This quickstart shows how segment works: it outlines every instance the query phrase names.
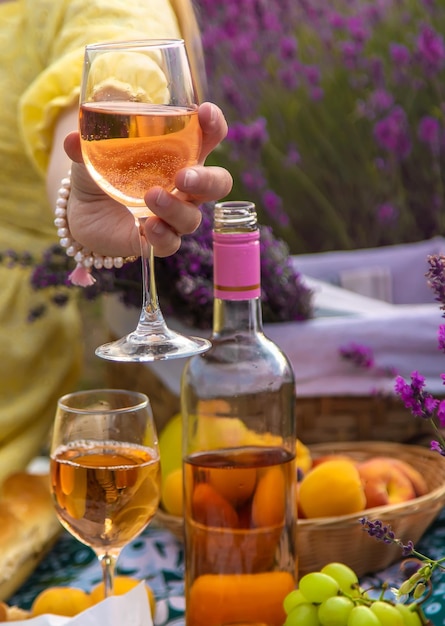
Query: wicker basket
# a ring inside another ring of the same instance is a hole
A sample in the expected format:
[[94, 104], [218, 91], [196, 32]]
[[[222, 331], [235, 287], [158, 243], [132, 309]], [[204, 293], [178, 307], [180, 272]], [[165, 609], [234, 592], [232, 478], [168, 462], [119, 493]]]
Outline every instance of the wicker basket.
[[437, 453], [421, 446], [372, 441], [374, 442], [348, 442], [329, 444], [319, 444], [310, 447], [314, 457], [330, 453], [345, 453], [359, 461], [375, 456], [382, 455], [401, 459], [410, 463], [422, 473], [430, 490], [427, 494], [402, 504], [381, 506], [369, 509], [359, 516], [355, 514], [344, 516], [298, 521], [299, 575], [316, 570], [331, 561], [340, 560], [353, 568], [359, 576], [383, 569], [402, 557], [401, 550], [398, 546], [377, 541], [369, 536], [357, 520], [364, 515], [373, 520], [379, 519], [392, 527], [397, 537], [405, 543], [410, 540], [416, 543], [436, 517], [445, 504], [445, 459]]
[[[366, 533], [359, 522], [359, 518], [365, 516], [372, 520], [378, 519], [392, 527], [397, 537], [405, 543], [411, 539], [415, 544], [445, 505], [445, 459], [438, 454], [420, 446], [372, 441], [374, 442], [348, 442], [314, 445], [310, 447], [313, 457], [334, 453], [344, 453], [359, 461], [380, 455], [401, 459], [410, 463], [421, 472], [427, 483], [429, 490], [428, 494], [402, 504], [382, 506], [370, 509], [362, 513], [336, 517], [299, 520], [297, 536], [299, 560], [299, 577], [310, 571], [318, 570], [325, 564], [332, 561], [340, 561], [349, 565], [360, 576], [382, 570], [402, 557], [401, 550], [398, 546], [377, 541]], [[168, 529], [179, 539], [183, 539], [183, 525], [182, 518], [171, 516], [160, 510], [155, 519], [157, 524]]]

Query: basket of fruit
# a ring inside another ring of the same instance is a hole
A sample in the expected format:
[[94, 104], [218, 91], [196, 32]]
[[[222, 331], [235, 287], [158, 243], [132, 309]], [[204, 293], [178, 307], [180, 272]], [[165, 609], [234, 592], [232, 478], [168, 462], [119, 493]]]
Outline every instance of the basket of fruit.
[[[361, 517], [380, 520], [391, 527], [401, 540], [417, 542], [445, 504], [445, 457], [422, 446], [373, 441], [316, 444], [307, 447], [297, 440], [296, 466], [299, 477], [297, 488], [299, 575], [320, 570], [327, 562], [342, 561], [356, 571], [359, 576], [381, 570], [402, 557], [399, 546], [373, 541], [363, 529], [359, 521]], [[181, 540], [183, 531], [180, 456], [171, 454], [166, 460], [164, 483], [168, 493], [156, 517], [157, 523], [171, 531]], [[170, 444], [175, 437], [172, 423], [167, 439]], [[176, 433], [179, 446], [180, 434]]]
[[441, 510], [445, 503], [445, 458], [439, 454], [421, 446], [372, 441], [368, 442], [350, 442], [314, 445], [307, 448], [305, 454], [300, 455], [302, 475], [297, 491], [298, 513], [299, 575], [319, 570], [328, 562], [340, 561], [350, 566], [359, 576], [384, 569], [402, 556], [399, 545], [373, 541], [358, 522], [361, 517], [381, 521], [386, 525], [390, 525], [398, 537], [405, 543], [410, 540], [416, 543]]

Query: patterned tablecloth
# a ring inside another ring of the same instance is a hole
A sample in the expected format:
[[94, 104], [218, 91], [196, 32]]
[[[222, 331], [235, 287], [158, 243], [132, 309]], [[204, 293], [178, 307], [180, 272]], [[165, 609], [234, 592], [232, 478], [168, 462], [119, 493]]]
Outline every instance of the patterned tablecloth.
[[[183, 582], [184, 564], [182, 544], [167, 530], [152, 525], [137, 539], [124, 549], [119, 560], [117, 573], [130, 575], [140, 579], [145, 578], [154, 591], [157, 601], [157, 608], [154, 620], [155, 626], [184, 626], [184, 589]], [[9, 599], [10, 603], [29, 608], [35, 596], [44, 588], [55, 585], [66, 585], [75, 586], [88, 590], [101, 579], [100, 567], [93, 552], [78, 542], [65, 532], [54, 547], [23, 586]], [[445, 554], [445, 508], [415, 548], [422, 553], [437, 559]], [[445, 626], [445, 577], [438, 574], [434, 582], [434, 594], [424, 603], [425, 613], [435, 626]], [[362, 586], [378, 588], [385, 582], [395, 585], [399, 579], [399, 564], [395, 564], [385, 570], [362, 580]]]

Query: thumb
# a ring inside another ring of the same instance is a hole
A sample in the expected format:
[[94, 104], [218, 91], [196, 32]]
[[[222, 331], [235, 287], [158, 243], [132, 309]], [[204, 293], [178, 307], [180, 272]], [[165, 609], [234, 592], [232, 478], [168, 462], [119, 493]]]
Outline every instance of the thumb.
[[66, 137], [64, 141], [64, 148], [66, 153], [73, 162], [83, 163], [83, 160], [80, 143], [80, 135], [78, 131], [71, 131]]

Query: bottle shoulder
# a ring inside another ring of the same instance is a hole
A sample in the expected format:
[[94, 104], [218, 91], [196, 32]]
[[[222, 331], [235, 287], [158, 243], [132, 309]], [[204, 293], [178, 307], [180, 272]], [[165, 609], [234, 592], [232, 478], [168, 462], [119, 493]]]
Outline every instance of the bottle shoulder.
[[224, 378], [224, 384], [231, 380], [245, 384], [256, 379], [265, 384], [272, 380], [274, 384], [294, 382], [294, 373], [289, 360], [282, 350], [273, 342], [264, 335], [260, 334], [250, 335], [239, 334], [213, 339], [211, 348], [203, 354], [192, 357], [187, 363], [184, 370], [184, 377], [197, 379], [212, 378], [215, 385], [220, 385], [220, 378]]

